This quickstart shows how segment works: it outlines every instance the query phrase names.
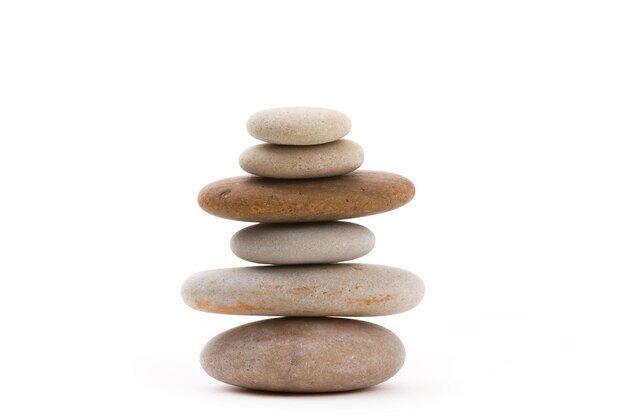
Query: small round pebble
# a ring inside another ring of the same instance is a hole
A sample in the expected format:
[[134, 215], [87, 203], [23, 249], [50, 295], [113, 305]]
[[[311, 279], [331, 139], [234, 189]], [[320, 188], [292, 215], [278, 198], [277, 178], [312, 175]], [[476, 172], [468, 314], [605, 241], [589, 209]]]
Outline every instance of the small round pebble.
[[334, 141], [343, 138], [351, 129], [351, 123], [348, 117], [342, 113], [334, 110], [314, 107], [284, 107], [262, 110], [252, 115], [247, 122], [247, 130], [253, 137], [266, 142], [284, 145], [315, 145]]
[[354, 223], [333, 221], [335, 222], [279, 224], [259, 224], [247, 227], [237, 232], [232, 238], [230, 244], [233, 253], [242, 259], [252, 262], [268, 264], [299, 264], [332, 263], [355, 259], [365, 255], [373, 249], [375, 242], [375, 236], [370, 230], [363, 226]]
[[350, 173], [360, 167], [364, 159], [364, 153], [362, 147], [353, 141], [343, 139], [329, 143], [309, 146], [292, 146], [268, 144], [257, 145], [247, 149], [240, 155], [239, 162], [242, 169], [251, 174], [263, 177], [292, 179], [328, 177]]
[[184, 282], [181, 291], [182, 298], [190, 307], [205, 312], [238, 315], [290, 316], [375, 316], [397, 314], [410, 310], [422, 300], [425, 290], [422, 280], [411, 272], [391, 266], [355, 263], [337, 263], [332, 264], [268, 266], [229, 268], [203, 271], [192, 275]]
[[332, 392], [353, 390], [369, 387], [385, 381], [397, 373], [404, 363], [405, 349], [399, 338], [386, 328], [369, 322], [332, 318], [280, 318], [259, 321], [233, 328], [215, 337], [205, 345], [200, 356], [202, 368], [212, 377], [225, 383], [250, 389], [284, 392]]

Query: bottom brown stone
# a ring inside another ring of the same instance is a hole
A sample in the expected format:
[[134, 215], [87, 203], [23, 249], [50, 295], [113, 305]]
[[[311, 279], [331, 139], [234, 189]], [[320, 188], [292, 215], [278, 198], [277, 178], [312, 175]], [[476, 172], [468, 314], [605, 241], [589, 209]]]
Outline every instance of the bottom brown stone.
[[369, 387], [385, 381], [394, 375], [402, 366], [405, 356], [403, 344], [395, 334], [381, 326], [363, 321], [335, 318], [302, 318], [288, 317], [258, 321], [231, 329], [215, 337], [205, 345], [201, 353], [201, 365], [209, 375], [223, 382], [250, 389], [285, 392], [326, 392], [354, 390]]

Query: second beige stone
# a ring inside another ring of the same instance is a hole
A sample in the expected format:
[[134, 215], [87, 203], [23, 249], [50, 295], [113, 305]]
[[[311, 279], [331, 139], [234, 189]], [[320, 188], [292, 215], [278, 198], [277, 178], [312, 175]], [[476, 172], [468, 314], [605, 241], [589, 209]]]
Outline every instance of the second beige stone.
[[242, 169], [251, 174], [263, 177], [289, 179], [314, 178], [334, 176], [350, 173], [360, 167], [364, 160], [364, 153], [362, 147], [353, 141], [343, 139], [333, 142], [319, 145], [303, 146], [297, 146], [266, 144], [254, 146], [247, 149], [240, 155], [239, 162]]

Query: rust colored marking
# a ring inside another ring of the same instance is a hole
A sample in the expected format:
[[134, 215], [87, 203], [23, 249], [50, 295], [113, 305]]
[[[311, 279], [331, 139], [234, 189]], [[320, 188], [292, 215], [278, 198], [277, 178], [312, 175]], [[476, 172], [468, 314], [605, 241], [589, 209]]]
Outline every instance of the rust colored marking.
[[373, 297], [359, 298], [347, 298], [346, 301], [349, 304], [357, 304], [369, 306], [369, 305], [383, 303], [391, 300], [393, 298], [389, 293], [384, 295], [378, 295]]
[[194, 302], [194, 308], [203, 311], [210, 311], [210, 305], [208, 302], [201, 300], [196, 299]]
[[273, 289], [271, 288], [277, 289], [281, 289], [285, 286], [281, 284], [275, 284], [261, 283], [258, 285], [260, 288], [269, 289]]
[[320, 287], [318, 286], [306, 286], [302, 287], [293, 287], [288, 289], [289, 292], [296, 293], [306, 293], [311, 292], [316, 289]]
[[253, 314], [260, 311], [272, 311], [273, 308], [252, 305], [242, 301], [238, 301], [235, 305], [228, 305], [217, 303], [213, 304], [209, 302], [200, 300], [195, 300], [195, 308], [203, 311], [221, 314]]

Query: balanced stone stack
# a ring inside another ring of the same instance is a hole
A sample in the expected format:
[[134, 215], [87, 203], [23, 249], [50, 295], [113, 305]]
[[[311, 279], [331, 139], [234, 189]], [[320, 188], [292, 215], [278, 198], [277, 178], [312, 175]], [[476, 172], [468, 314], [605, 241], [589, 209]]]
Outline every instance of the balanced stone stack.
[[395, 374], [404, 362], [405, 350], [397, 336], [385, 328], [368, 322], [328, 316], [376, 316], [400, 313], [417, 306], [424, 294], [424, 285], [416, 275], [396, 267], [345, 262], [365, 255], [374, 247], [374, 234], [364, 226], [338, 220], [377, 214], [398, 208], [411, 200], [415, 192], [413, 184], [402, 176], [384, 172], [357, 170], [363, 162], [363, 150], [357, 143], [343, 138], [351, 129], [351, 121], [341, 112], [318, 108], [295, 107], [264, 110], [251, 116], [247, 125], [250, 135], [267, 143], [251, 147], [242, 153], [239, 161], [242, 168], [252, 175], [225, 179], [207, 185], [199, 192], [199, 205], [210, 214], [229, 219], [259, 223], [240, 230], [231, 239], [232, 252], [246, 261], [272, 265], [211, 270], [195, 273], [182, 286], [182, 297], [190, 307], [206, 312], [241, 315], [288, 316], [254, 322], [228, 330], [209, 341], [201, 353], [201, 364], [208, 374], [225, 383], [252, 389], [291, 392], [327, 392], [360, 389], [383, 382]]

